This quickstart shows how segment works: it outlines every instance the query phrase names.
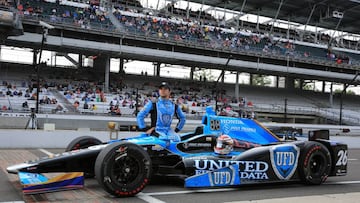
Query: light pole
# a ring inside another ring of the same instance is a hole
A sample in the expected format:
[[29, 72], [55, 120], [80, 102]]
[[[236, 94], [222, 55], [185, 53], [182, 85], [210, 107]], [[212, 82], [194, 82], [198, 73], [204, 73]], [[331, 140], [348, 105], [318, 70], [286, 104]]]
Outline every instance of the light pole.
[[354, 82], [359, 74], [359, 72], [357, 71], [354, 77], [350, 82], [351, 83], [345, 84], [345, 86], [343, 90], [340, 94], [340, 106], [339, 121], [339, 125], [342, 125], [342, 116], [343, 112], [342, 114], [343, 106], [343, 94], [346, 93], [346, 90], [350, 85], [351, 84]]
[[[215, 108], [215, 112], [217, 112], [218, 108], [218, 92], [219, 94], [218, 85], [219, 79], [224, 76], [225, 70], [223, 70], [219, 76], [215, 84], [216, 85], [215, 89], [216, 91], [216, 95]], [[225, 65], [225, 69], [227, 67], [232, 57], [232, 55], [229, 55], [229, 56]]]
[[47, 39], [48, 30], [50, 29], [54, 29], [55, 27], [46, 23], [42, 21], [39, 21], [39, 25], [41, 25], [43, 30], [42, 31], [42, 37], [41, 44], [39, 52], [40, 55], [39, 56], [38, 63], [36, 64], [37, 82], [36, 100], [36, 107], [35, 112], [38, 113], [39, 111], [39, 101], [40, 77], [40, 67], [44, 64], [41, 64], [41, 60], [44, 43]]

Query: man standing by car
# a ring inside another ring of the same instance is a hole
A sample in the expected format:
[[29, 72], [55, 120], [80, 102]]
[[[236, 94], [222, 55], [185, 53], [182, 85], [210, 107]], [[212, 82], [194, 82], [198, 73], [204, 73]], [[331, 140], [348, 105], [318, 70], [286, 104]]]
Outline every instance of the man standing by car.
[[[181, 141], [180, 137], [177, 133], [182, 129], [185, 123], [186, 119], [185, 115], [179, 106], [173, 103], [170, 99], [170, 94], [171, 92], [170, 87], [167, 82], [162, 82], [159, 87], [159, 93], [160, 97], [156, 101], [148, 102], [140, 112], [137, 116], [137, 121], [139, 129], [144, 131], [148, 134], [152, 134], [157, 136], [161, 139], [165, 139], [175, 141]], [[144, 118], [151, 112], [151, 125], [149, 129], [147, 129], [145, 123]], [[179, 120], [174, 131], [171, 127], [172, 120], [175, 115]]]

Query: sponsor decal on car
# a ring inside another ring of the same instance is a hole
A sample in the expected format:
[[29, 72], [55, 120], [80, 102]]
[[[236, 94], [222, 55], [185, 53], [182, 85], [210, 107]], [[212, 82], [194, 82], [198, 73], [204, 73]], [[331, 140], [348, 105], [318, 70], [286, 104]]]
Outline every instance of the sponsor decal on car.
[[236, 176], [236, 169], [238, 169], [238, 166], [237, 168], [235, 164], [234, 166], [230, 166], [225, 168], [220, 169], [216, 171], [210, 172], [208, 178], [209, 176], [209, 181], [211, 186], [219, 186], [234, 185]]
[[192, 176], [188, 177], [185, 181], [185, 187], [216, 187], [227, 186], [240, 185], [240, 179], [238, 173], [239, 170], [238, 165], [234, 164], [227, 167], [221, 168], [214, 171], [209, 171], [205, 173]]
[[292, 144], [286, 144], [288, 145], [283, 145], [273, 146], [270, 150], [270, 157], [272, 166], [275, 173], [277, 177], [281, 180], [288, 180], [292, 177], [295, 172], [296, 171], [299, 157], [300, 154], [299, 149], [296, 145]]
[[186, 149], [188, 149], [190, 147], [195, 147], [200, 148], [207, 147], [211, 147], [211, 143], [183, 143], [183, 147]]
[[243, 179], [262, 180], [269, 179], [267, 173], [269, 166], [268, 168], [268, 163], [267, 163], [263, 161], [246, 161], [224, 160], [194, 160], [195, 174], [197, 175], [209, 172], [209, 171], [213, 171], [230, 166], [231, 165], [236, 165], [239, 169], [239, 176], [242, 180]]
[[[155, 144], [157, 145], [153, 145], [151, 148], [152, 151], [160, 151], [164, 149], [161, 145]], [[146, 147], [145, 150], [147, 149]]]

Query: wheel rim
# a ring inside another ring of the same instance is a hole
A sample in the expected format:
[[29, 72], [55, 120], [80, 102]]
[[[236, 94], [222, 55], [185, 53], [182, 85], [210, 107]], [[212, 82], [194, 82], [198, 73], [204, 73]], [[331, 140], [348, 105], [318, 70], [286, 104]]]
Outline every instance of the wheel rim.
[[312, 157], [309, 163], [309, 166], [310, 174], [317, 175], [323, 175], [320, 173], [323, 173], [325, 165], [324, 164], [325, 160], [324, 162], [324, 157], [320, 155], [316, 155]]
[[133, 157], [128, 155], [126, 156], [120, 155], [119, 157], [115, 158], [114, 163], [112, 167], [112, 176], [115, 178], [112, 180], [116, 180], [118, 184], [124, 185], [128, 184], [132, 182], [137, 178], [140, 173], [140, 164], [137, 159]]

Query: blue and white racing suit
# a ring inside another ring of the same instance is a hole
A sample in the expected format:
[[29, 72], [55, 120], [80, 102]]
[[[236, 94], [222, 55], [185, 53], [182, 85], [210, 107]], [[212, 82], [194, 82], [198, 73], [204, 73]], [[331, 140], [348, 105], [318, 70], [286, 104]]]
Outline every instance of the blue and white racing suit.
[[[145, 129], [146, 125], [144, 120], [147, 115], [151, 112], [152, 114], [152, 122], [151, 120], [152, 126], [150, 127], [155, 127], [155, 131], [159, 134], [159, 138], [174, 141], [181, 141], [180, 137], [177, 133], [183, 128], [186, 120], [185, 114], [184, 114], [179, 106], [174, 104], [173, 102], [167, 99], [160, 98], [155, 102], [157, 103], [149, 102], [147, 103], [142, 110], [138, 113], [137, 117], [137, 121], [139, 129]], [[175, 115], [179, 120], [176, 127], [174, 131], [171, 127], [172, 120]], [[156, 111], [153, 109], [156, 104]]]

